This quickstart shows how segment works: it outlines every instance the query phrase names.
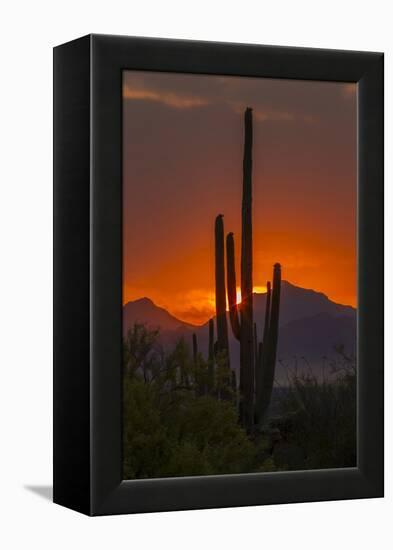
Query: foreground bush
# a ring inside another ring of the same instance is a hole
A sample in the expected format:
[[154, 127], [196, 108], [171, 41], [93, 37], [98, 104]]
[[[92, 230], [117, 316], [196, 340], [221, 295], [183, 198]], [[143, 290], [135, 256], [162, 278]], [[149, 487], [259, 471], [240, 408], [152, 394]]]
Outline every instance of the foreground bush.
[[136, 323], [124, 341], [123, 426], [123, 474], [125, 479], [210, 475], [356, 466], [356, 378], [355, 359], [344, 354], [343, 350], [338, 350], [337, 360], [331, 364], [329, 376], [321, 380], [310, 371], [307, 375], [292, 372], [287, 387], [276, 390], [275, 417], [268, 419], [262, 430], [246, 433], [239, 421], [237, 403], [240, 397], [228, 382], [225, 357], [218, 359], [213, 382], [209, 377], [209, 366], [200, 355], [191, 355], [188, 345], [181, 338], [170, 353], [165, 353], [158, 344], [158, 332], [149, 330], [143, 325]]
[[281, 393], [279, 417], [271, 420], [271, 427], [279, 430], [278, 442], [274, 447], [273, 455], [276, 465], [288, 469], [303, 469], [349, 467], [356, 467], [356, 375], [355, 358], [344, 354], [343, 350], [338, 349], [337, 359], [331, 363], [329, 376], [320, 380], [311, 372], [300, 375], [293, 373], [289, 378], [289, 386], [287, 391]]
[[220, 392], [230, 396], [231, 388], [224, 388], [219, 376], [217, 380], [217, 389], [201, 396], [201, 388], [205, 388], [204, 372], [208, 368], [200, 357], [196, 365], [184, 340], [180, 340], [171, 354], [165, 355], [157, 344], [157, 333], [148, 330], [142, 325], [135, 325], [128, 335], [125, 343], [124, 356], [123, 415], [123, 472], [125, 479], [191, 475], [202, 475], [247, 472], [254, 468], [255, 448], [238, 422], [238, 417], [234, 398], [223, 400], [217, 397]]

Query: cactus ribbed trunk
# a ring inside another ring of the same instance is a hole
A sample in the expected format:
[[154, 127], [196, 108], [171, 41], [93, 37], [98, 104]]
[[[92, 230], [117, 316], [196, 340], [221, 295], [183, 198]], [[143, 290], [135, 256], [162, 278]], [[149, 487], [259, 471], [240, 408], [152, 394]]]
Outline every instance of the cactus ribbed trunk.
[[270, 314], [271, 292], [271, 284], [269, 280], [267, 283], [267, 292], [265, 310], [264, 329], [262, 342], [266, 345], [267, 341], [269, 333]]
[[235, 265], [235, 261], [234, 238], [233, 233], [228, 233], [226, 240], [227, 262], [227, 288], [229, 311], [230, 321], [233, 334], [236, 339], [240, 341], [240, 325], [237, 302], [236, 272]]
[[224, 241], [224, 232], [223, 215], [217, 215], [215, 223], [215, 272], [216, 294], [216, 311], [217, 339], [215, 349], [215, 355], [219, 357], [218, 361], [227, 369], [225, 376], [224, 386], [219, 393], [220, 398], [228, 400], [232, 397], [225, 387], [230, 387], [231, 381], [231, 376], [229, 352], [229, 347], [228, 330], [226, 308], [225, 264]]
[[225, 273], [224, 242], [224, 236], [223, 215], [217, 215], [215, 223], [215, 287], [216, 309], [217, 337], [217, 351], [220, 352], [225, 351], [228, 355], [228, 365], [229, 367], [228, 338], [228, 332], [226, 312], [226, 296]]
[[[279, 325], [280, 295], [281, 289], [281, 266], [277, 262], [274, 266], [273, 277], [273, 288], [271, 294], [271, 303], [267, 334], [264, 338], [262, 354], [262, 375], [261, 386], [257, 401], [257, 420], [261, 425], [268, 411], [271, 399], [273, 386], [277, 352]], [[267, 308], [268, 306], [268, 298], [267, 300]]]
[[255, 414], [256, 423], [260, 425], [262, 421], [262, 411], [261, 409], [262, 405], [263, 383], [263, 366], [265, 362], [265, 359], [269, 334], [270, 311], [271, 295], [271, 284], [268, 280], [267, 285], [264, 322], [263, 339], [259, 344], [258, 349], [258, 354], [256, 362], [256, 391]]
[[240, 362], [241, 366], [240, 379], [240, 390], [243, 398], [240, 413], [244, 425], [249, 428], [253, 425], [254, 415], [253, 399], [254, 395], [254, 355], [253, 332], [253, 276], [252, 272], [253, 266], [252, 243], [252, 109], [246, 108], [244, 119], [244, 132], [243, 183], [242, 216], [241, 271], [241, 289], [242, 301], [240, 311], [240, 347], [241, 353]]

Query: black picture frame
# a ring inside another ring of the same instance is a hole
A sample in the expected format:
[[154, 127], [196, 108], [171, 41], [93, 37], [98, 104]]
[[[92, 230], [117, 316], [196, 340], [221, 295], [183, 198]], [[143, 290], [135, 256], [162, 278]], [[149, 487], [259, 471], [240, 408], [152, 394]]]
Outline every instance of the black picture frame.
[[[96, 35], [90, 35], [54, 48], [54, 502], [89, 515], [99, 515], [377, 497], [383, 496], [384, 465], [383, 368], [383, 54], [377, 53]], [[349, 82], [358, 82], [358, 464], [356, 468], [122, 481], [121, 346], [122, 316], [122, 73], [125, 69]]]

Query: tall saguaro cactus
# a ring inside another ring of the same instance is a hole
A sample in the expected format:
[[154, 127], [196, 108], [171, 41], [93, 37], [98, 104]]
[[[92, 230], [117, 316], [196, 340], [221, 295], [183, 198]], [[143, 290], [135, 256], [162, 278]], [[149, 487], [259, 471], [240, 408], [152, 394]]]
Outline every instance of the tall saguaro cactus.
[[242, 398], [240, 405], [240, 415], [242, 423], [248, 428], [252, 426], [254, 419], [254, 344], [253, 303], [253, 268], [252, 245], [252, 126], [252, 109], [247, 108], [244, 117], [244, 141], [243, 174], [242, 223], [241, 258], [241, 305], [239, 309], [236, 302], [236, 281], [234, 239], [232, 232], [228, 234], [226, 243], [227, 247], [227, 272], [228, 300], [231, 325], [234, 336], [240, 341], [240, 391]]
[[[263, 341], [258, 343], [257, 327], [254, 323], [253, 297], [252, 186], [252, 149], [253, 137], [252, 108], [246, 108], [244, 115], [244, 141], [242, 207], [241, 264], [241, 304], [237, 303], [234, 233], [228, 233], [226, 240], [227, 286], [230, 325], [234, 336], [240, 343], [240, 394], [239, 413], [242, 424], [248, 431], [252, 430], [256, 419], [258, 424], [262, 423], [270, 403], [273, 385], [277, 349], [281, 279], [281, 265], [275, 263], [273, 277], [273, 290], [268, 281]], [[216, 255], [216, 277], [217, 349], [228, 349], [228, 342], [226, 316], [223, 314], [225, 306], [225, 285], [222, 214], [216, 217], [215, 233]], [[233, 385], [236, 391], [236, 380]]]
[[259, 345], [259, 350], [256, 371], [257, 388], [256, 395], [256, 422], [261, 426], [268, 410], [270, 404], [273, 386], [277, 351], [279, 324], [280, 294], [281, 290], [281, 264], [275, 263], [273, 273], [273, 287], [272, 292], [268, 282], [266, 303], [264, 331], [262, 344]]

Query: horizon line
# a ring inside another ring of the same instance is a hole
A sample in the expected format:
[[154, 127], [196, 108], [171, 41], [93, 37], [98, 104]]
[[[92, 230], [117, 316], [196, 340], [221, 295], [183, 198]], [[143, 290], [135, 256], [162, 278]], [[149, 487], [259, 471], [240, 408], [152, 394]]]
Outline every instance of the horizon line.
[[[171, 311], [167, 306], [156, 303], [153, 299], [146, 295], [143, 295], [138, 298], [133, 299], [122, 302], [122, 309], [128, 305], [139, 301], [146, 300], [150, 301], [155, 307], [163, 310], [176, 319], [182, 323], [189, 325], [193, 327], [201, 327], [205, 325], [209, 320], [216, 317], [215, 313], [205, 321], [199, 324], [196, 324], [192, 322], [179, 318], [179, 316]], [[308, 292], [312, 292], [320, 295], [324, 297], [333, 304], [351, 309], [357, 312], [357, 307], [352, 305], [338, 302], [331, 299], [326, 293], [310, 288], [303, 287], [290, 282], [290, 281], [284, 279], [280, 282], [288, 285]], [[253, 295], [257, 295], [259, 296], [267, 294], [268, 291], [260, 292], [253, 291]], [[255, 288], [261, 288], [259, 285]], [[230, 310], [226, 309], [227, 313]]]

